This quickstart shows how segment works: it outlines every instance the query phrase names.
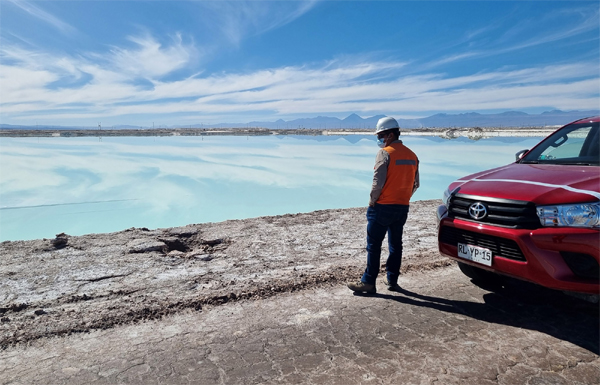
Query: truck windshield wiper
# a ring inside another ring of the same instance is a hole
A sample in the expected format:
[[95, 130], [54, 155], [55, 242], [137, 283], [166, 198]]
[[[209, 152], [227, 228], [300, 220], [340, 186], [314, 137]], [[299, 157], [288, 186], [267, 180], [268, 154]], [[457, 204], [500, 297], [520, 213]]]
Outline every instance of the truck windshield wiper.
[[561, 162], [556, 164], [565, 165], [584, 165], [588, 166], [593, 165], [597, 165], [596, 163], [584, 162]]
[[540, 162], [536, 161], [522, 161], [524, 160], [520, 161], [519, 163], [524, 164], [537, 164]]

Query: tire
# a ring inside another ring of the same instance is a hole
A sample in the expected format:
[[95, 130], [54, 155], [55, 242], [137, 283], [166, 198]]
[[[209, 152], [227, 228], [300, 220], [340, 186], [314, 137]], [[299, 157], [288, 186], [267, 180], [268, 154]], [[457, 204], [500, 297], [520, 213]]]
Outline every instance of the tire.
[[478, 286], [483, 288], [496, 287], [501, 287], [504, 283], [504, 277], [498, 274], [476, 267], [461, 262], [457, 262], [462, 273], [471, 279], [474, 284]]

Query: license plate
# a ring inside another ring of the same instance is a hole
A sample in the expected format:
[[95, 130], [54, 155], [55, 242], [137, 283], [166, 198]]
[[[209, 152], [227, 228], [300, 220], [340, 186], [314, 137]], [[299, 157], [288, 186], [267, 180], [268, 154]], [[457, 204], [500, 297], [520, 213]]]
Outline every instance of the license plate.
[[491, 250], [476, 246], [466, 244], [458, 243], [458, 256], [465, 259], [485, 265], [490, 266], [492, 265], [492, 254]]

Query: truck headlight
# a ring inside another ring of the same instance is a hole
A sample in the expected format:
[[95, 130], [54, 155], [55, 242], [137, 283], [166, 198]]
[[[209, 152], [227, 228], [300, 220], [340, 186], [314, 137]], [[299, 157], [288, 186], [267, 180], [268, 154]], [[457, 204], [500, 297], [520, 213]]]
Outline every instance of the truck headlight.
[[537, 206], [537, 214], [541, 222], [542, 226], [553, 227], [578, 227], [591, 228], [600, 226], [600, 203], [591, 203], [587, 204], [560, 205], [548, 206]]

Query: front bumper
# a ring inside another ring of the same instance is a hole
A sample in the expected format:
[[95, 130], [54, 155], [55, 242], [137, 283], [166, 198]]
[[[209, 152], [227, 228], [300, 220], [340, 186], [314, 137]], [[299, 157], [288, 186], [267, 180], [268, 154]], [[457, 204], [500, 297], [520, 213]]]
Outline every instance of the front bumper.
[[[532, 282], [553, 289], [593, 294], [600, 294], [600, 284], [597, 271], [600, 260], [600, 231], [593, 229], [567, 228], [543, 228], [532, 230], [506, 228], [447, 217], [446, 207], [442, 205], [438, 209], [438, 239], [439, 251], [452, 259], [484, 269]], [[458, 257], [456, 238], [476, 241], [481, 240], [495, 250], [491, 267], [486, 266]], [[578, 264], [572, 261], [583, 261]], [[452, 238], [446, 235], [452, 233]]]

